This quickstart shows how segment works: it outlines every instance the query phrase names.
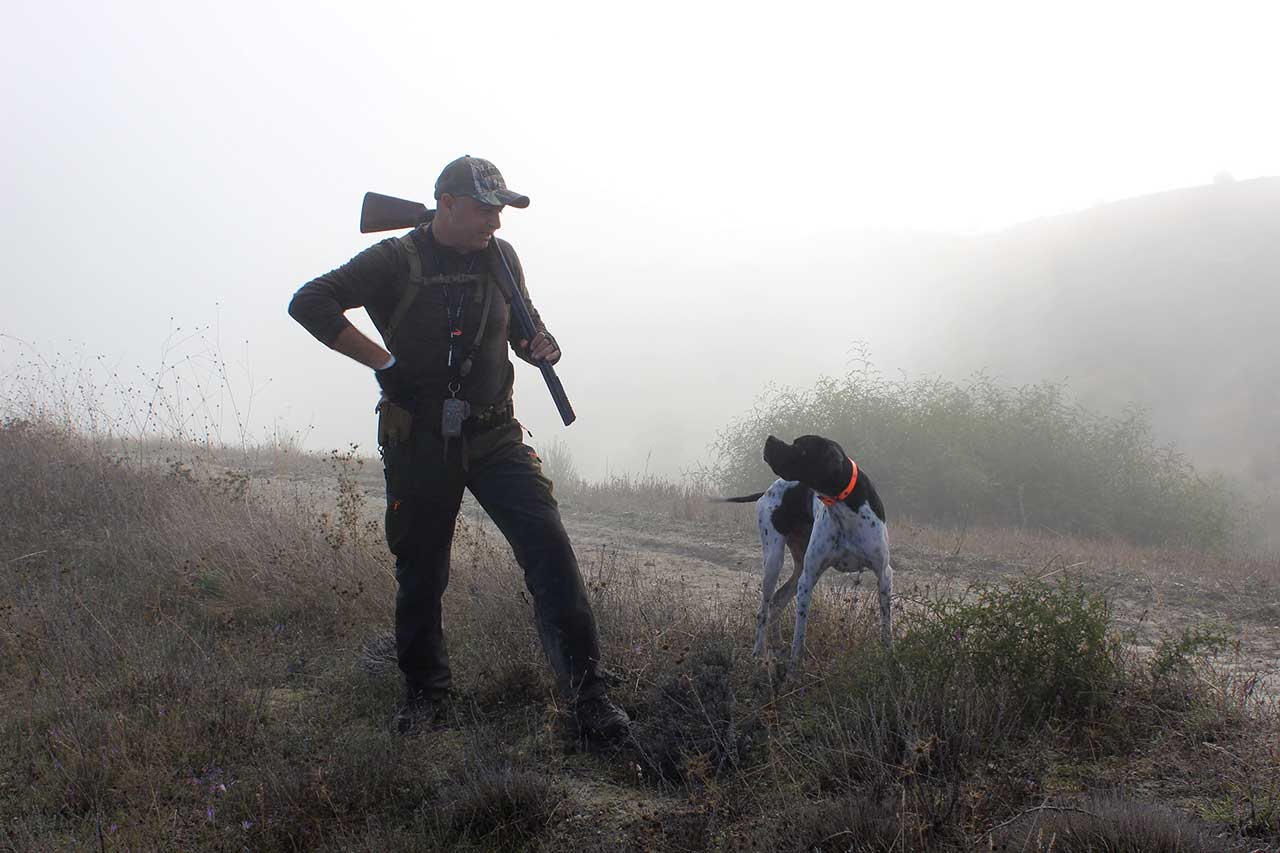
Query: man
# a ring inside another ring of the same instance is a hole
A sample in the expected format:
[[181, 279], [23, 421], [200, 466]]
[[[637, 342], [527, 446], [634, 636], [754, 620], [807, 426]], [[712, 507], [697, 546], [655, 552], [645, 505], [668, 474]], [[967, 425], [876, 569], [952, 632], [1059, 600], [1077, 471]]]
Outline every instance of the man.
[[[406, 700], [394, 723], [406, 735], [441, 724], [452, 680], [442, 627], [441, 601], [448, 579], [451, 544], [464, 487], [469, 489], [512, 546], [534, 601], [537, 627], [560, 688], [572, 700], [579, 729], [584, 735], [610, 739], [627, 732], [628, 716], [609, 700], [600, 670], [596, 623], [550, 485], [533, 450], [524, 444], [512, 407], [513, 368], [506, 347], [530, 363], [557, 363], [562, 352], [530, 304], [538, 331], [531, 341], [523, 339], [494, 271], [501, 250], [527, 303], [523, 272], [511, 245], [494, 237], [504, 206], [527, 208], [530, 199], [508, 190], [499, 171], [487, 160], [465, 156], [447, 165], [435, 184], [435, 218], [404, 237], [383, 240], [337, 269], [302, 286], [293, 296], [288, 312], [322, 343], [374, 370], [383, 395], [379, 405], [379, 435], [387, 487], [386, 536], [396, 560], [397, 591], [395, 617], [398, 662], [406, 680]], [[386, 344], [385, 350], [350, 324], [343, 311], [364, 306]]]

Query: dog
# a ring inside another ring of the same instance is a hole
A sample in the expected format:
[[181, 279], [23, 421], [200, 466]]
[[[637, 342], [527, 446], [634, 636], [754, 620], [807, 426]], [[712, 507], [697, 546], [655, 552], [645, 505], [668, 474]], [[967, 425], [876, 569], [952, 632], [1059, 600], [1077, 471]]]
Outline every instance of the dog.
[[[869, 478], [835, 441], [816, 435], [801, 436], [791, 445], [770, 435], [764, 446], [763, 458], [779, 479], [765, 492], [719, 500], [737, 503], [756, 502], [764, 571], [762, 598], [753, 653], [758, 658], [766, 653], [766, 633], [774, 615], [796, 596], [796, 623], [790, 658], [792, 665], [797, 664], [803, 651], [812, 592], [822, 574], [831, 566], [842, 572], [858, 572], [870, 569], [877, 575], [881, 621], [881, 638], [886, 647], [892, 645], [892, 599], [893, 577], [883, 504]], [[794, 572], [789, 580], [774, 592], [788, 549], [793, 557]]]

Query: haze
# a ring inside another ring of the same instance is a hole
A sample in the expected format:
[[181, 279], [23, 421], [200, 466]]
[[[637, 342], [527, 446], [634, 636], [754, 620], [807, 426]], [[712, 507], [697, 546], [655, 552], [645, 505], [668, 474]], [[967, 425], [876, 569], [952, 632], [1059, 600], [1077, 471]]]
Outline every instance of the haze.
[[[534, 301], [566, 352], [559, 371], [580, 419], [565, 430], [535, 369], [517, 364], [516, 409], [540, 447], [562, 439], [587, 477], [619, 472], [675, 474], [702, 461], [717, 429], [745, 410], [768, 383], [802, 384], [845, 369], [852, 347], [865, 343], [883, 371], [1015, 371], [992, 346], [963, 361], [952, 344], [961, 307], [981, 319], [984, 299], [955, 299], [949, 283], [984, 278], [943, 245], [1115, 200], [1203, 183], [1224, 172], [1238, 180], [1280, 173], [1273, 4], [596, 4], [109, 4], [8, 3], [4, 32], [3, 259], [0, 359], [11, 362], [26, 350], [94, 358], [123, 371], [190, 354], [202, 341], [163, 354], [173, 328], [210, 327], [243, 394], [252, 382], [254, 430], [306, 431], [306, 447], [373, 446], [375, 385], [368, 371], [323, 348], [285, 314], [293, 290], [379, 239], [356, 232], [358, 206], [366, 189], [427, 201], [444, 163], [466, 152], [493, 160], [532, 206], [505, 212], [503, 234], [520, 252]], [[1016, 298], [1017, 280], [1004, 276], [1000, 300]], [[370, 331], [362, 311], [348, 316]]]

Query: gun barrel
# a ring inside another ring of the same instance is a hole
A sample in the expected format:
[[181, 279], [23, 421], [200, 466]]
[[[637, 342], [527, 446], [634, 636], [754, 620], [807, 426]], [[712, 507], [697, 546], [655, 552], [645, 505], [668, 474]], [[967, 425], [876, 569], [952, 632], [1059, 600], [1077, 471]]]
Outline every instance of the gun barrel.
[[[532, 341], [538, 331], [504, 254], [496, 238], [491, 241], [490, 250], [498, 256], [498, 263], [494, 264], [494, 271], [499, 277], [504, 290], [508, 292], [516, 319], [526, 340]], [[565, 426], [572, 424], [576, 419], [576, 415], [568, 398], [562, 383], [555, 371], [553, 366], [544, 360], [538, 364], [550, 392]]]
[[368, 191], [364, 197], [361, 211], [360, 233], [369, 233], [397, 229], [413, 228], [430, 220], [435, 213], [421, 203]]

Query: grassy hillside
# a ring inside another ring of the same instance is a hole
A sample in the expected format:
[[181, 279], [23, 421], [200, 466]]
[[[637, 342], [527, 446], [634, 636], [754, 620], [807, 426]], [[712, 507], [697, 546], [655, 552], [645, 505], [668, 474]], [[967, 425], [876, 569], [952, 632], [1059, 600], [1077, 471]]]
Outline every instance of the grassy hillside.
[[405, 741], [388, 732], [400, 684], [386, 641], [392, 590], [388, 558], [354, 481], [358, 460], [335, 454], [328, 483], [258, 478], [234, 467], [138, 466], [71, 433], [10, 420], [0, 427], [0, 562], [0, 844], [14, 850], [128, 849], [965, 850], [988, 844], [1016, 849], [1247, 850], [1280, 840], [1280, 757], [1274, 752], [1277, 720], [1250, 682], [1211, 669], [1200, 655], [1222, 639], [1201, 629], [1170, 633], [1151, 656], [1130, 652], [1103, 598], [1071, 580], [1020, 578], [975, 585], [965, 593], [902, 588], [894, 653], [878, 646], [875, 618], [834, 583], [818, 590], [805, 668], [789, 675], [748, 658], [755, 595], [690, 596], [676, 579], [643, 573], [617, 550], [583, 557], [619, 699], [638, 719], [634, 740], [617, 750], [594, 751], [575, 741], [550, 686], [517, 567], [484, 529], [462, 522], [446, 609], [459, 692], [448, 730]]

